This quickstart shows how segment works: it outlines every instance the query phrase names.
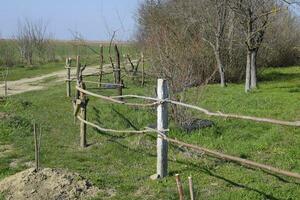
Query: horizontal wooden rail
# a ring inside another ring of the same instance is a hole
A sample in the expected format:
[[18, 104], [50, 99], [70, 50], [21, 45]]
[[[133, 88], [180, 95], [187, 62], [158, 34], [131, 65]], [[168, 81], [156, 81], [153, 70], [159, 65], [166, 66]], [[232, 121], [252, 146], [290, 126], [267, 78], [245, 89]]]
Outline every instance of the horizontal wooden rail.
[[208, 110], [197, 106], [186, 104], [184, 103], [171, 100], [165, 100], [168, 102], [173, 104], [178, 105], [185, 107], [186, 107], [200, 111], [207, 115], [212, 116], [222, 117], [227, 118], [232, 118], [249, 120], [253, 121], [270, 123], [275, 124], [290, 126], [293, 126], [300, 127], [300, 121], [293, 121], [295, 122], [279, 120], [267, 118], [263, 118], [247, 116], [232, 114], [227, 114], [219, 112], [211, 112]]
[[209, 156], [228, 161], [237, 163], [238, 164], [249, 167], [256, 168], [278, 174], [286, 176], [295, 178], [300, 179], [300, 174], [293, 172], [288, 171], [273, 167], [269, 165], [262, 164], [249, 160], [229, 155], [212, 150], [202, 147], [187, 143], [174, 139], [168, 137], [160, 131], [157, 131], [159, 130], [148, 127], [147, 127], [143, 130], [121, 130], [109, 129], [101, 127], [95, 124], [83, 119], [79, 116], [77, 116], [77, 119], [84, 123], [104, 132], [117, 133], [124, 133], [141, 134], [158, 133], [160, 137], [170, 142], [182, 147], [183, 146], [198, 151], [203, 152]]
[[289, 126], [300, 127], [300, 121], [287, 121], [268, 118], [264, 118], [256, 117], [241, 115], [231, 114], [227, 114], [219, 112], [212, 112], [204, 108], [199, 107], [197, 106], [184, 103], [167, 99], [166, 99], [162, 101], [156, 98], [143, 96], [136, 95], [132, 95], [110, 96], [105, 96], [92, 93], [86, 90], [82, 90], [80, 87], [76, 87], [78, 90], [90, 95], [93, 96], [107, 100], [113, 102], [126, 105], [130, 105], [129, 103], [126, 103], [122, 101], [116, 100], [121, 98], [125, 99], [126, 98], [136, 98], [140, 99], [156, 101], [156, 102], [149, 104], [131, 104], [131, 105], [140, 106], [153, 106], [166, 102], [177, 105], [197, 110], [209, 116], [213, 116], [227, 118], [232, 118], [248, 120], [252, 121], [269, 123], [274, 124]]
[[128, 133], [143, 134], [152, 132], [154, 131], [149, 129], [141, 130], [121, 130], [109, 129], [101, 127], [91, 122], [87, 121], [83, 119], [79, 116], [77, 116], [77, 118], [78, 120], [99, 130], [104, 132], [117, 133]]
[[85, 90], [80, 87], [76, 86], [76, 89], [81, 92], [88, 95], [92, 96], [108, 101], [115, 103], [129, 106], [133, 106], [148, 107], [156, 106], [160, 102], [156, 102], [147, 104], [133, 103], [129, 103], [119, 100], [112, 98], [108, 96], [104, 96], [102, 95], [96, 94], [92, 92]]
[[210, 156], [229, 161], [237, 163], [241, 165], [247, 166], [249, 167], [258, 168], [267, 171], [286, 176], [295, 178], [300, 179], [300, 174], [298, 173], [291, 172], [277, 168], [268, 165], [262, 164], [249, 160], [233, 156], [227, 155], [226, 154], [215, 151], [205, 148], [190, 144], [174, 139], [170, 138], [166, 136], [156, 129], [148, 128], [148, 129], [156, 132], [162, 137], [166, 140], [172, 143], [192, 149], [203, 152]]
[[92, 81], [87, 81], [85, 80], [82, 82], [87, 83], [91, 83], [96, 84], [100, 85], [98, 84], [103, 85], [119, 86], [123, 86], [123, 84], [109, 83], [105, 83], [101, 82], [100, 84], [100, 82]]

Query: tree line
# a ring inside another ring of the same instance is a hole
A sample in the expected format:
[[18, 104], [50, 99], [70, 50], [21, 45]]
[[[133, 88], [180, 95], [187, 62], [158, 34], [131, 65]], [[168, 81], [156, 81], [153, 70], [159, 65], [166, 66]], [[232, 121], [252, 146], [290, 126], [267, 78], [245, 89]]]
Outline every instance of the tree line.
[[0, 65], [8, 66], [12, 66], [20, 64], [29, 65], [44, 63], [55, 60], [55, 51], [52, 37], [48, 30], [47, 24], [43, 20], [33, 21], [26, 19], [18, 22], [18, 27], [16, 33], [13, 37], [13, 39], [7, 40], [0, 38]]
[[228, 82], [234, 82], [245, 81], [245, 91], [248, 92], [256, 88], [258, 80], [257, 75], [259, 68], [270, 66], [288, 66], [297, 64], [299, 60], [300, 30], [300, 20], [293, 10], [291, 5], [297, 5], [297, 1], [259, 0], [147, 0], [139, 6], [138, 19], [138, 28], [137, 37], [139, 42], [152, 59], [152, 71], [155, 75], [169, 79], [171, 90], [175, 93], [180, 92], [191, 86], [200, 85], [210, 81], [218, 81], [222, 87], [226, 87]]

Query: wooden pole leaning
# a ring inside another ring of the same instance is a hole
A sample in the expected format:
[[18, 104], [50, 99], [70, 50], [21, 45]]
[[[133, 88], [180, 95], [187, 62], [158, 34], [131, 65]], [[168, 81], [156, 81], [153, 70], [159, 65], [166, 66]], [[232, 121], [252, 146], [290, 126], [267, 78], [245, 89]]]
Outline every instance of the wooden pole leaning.
[[121, 68], [120, 64], [121, 66], [120, 62], [121, 64], [120, 58], [120, 54], [118, 48], [117, 44], [116, 46], [115, 44], [116, 61], [116, 65], [114, 71], [115, 69], [116, 84], [119, 84], [118, 88], [117, 86], [118, 91], [118, 95], [121, 96], [122, 96], [123, 81], [121, 79]]
[[[161, 102], [157, 107], [157, 130], [166, 135], [169, 133], [166, 131], [168, 128], [168, 103], [163, 101], [168, 98], [169, 98], [168, 85], [166, 80], [162, 79], [158, 79], [157, 84], [157, 97]], [[161, 135], [158, 135], [157, 140], [157, 178], [163, 178], [167, 176], [168, 174], [168, 141], [164, 139]]]
[[177, 188], [179, 196], [179, 200], [184, 200], [184, 195], [182, 183], [180, 177], [180, 175], [178, 174], [175, 175], [176, 180]]

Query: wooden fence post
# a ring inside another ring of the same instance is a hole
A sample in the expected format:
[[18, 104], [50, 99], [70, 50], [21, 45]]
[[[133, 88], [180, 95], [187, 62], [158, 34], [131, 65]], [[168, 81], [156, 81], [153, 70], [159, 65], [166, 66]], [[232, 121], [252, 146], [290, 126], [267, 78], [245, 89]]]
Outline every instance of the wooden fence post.
[[[157, 174], [158, 178], [163, 178], [167, 176], [168, 172], [168, 142], [159, 135], [158, 134], [157, 143]], [[165, 131], [168, 129], [168, 106], [167, 102], [163, 102], [157, 106], [157, 130], [161, 132], [166, 135], [169, 132]], [[158, 79], [157, 84], [157, 98], [162, 101], [170, 96], [169, 95], [167, 81], [163, 79]]]
[[8, 66], [5, 71], [6, 72], [3, 72], [2, 76], [3, 74], [4, 88], [4, 97], [7, 97], [8, 95], [8, 87], [7, 83], [8, 71], [9, 71], [8, 68]]
[[142, 78], [141, 85], [144, 86], [144, 55], [145, 54], [141, 53], [141, 57], [142, 67]]
[[40, 125], [39, 135], [39, 137], [37, 133], [36, 122], [33, 122], [33, 126], [34, 138], [35, 154], [35, 170], [36, 172], [39, 171], [40, 165], [40, 152], [41, 140], [42, 130]]
[[98, 86], [100, 89], [102, 81], [103, 71], [104, 58], [103, 45], [101, 45], [100, 48], [100, 60], [99, 75], [99, 82]]
[[66, 63], [67, 77], [67, 81], [66, 79], [67, 85], [67, 96], [70, 97], [71, 97], [71, 58], [66, 58]]
[[176, 180], [177, 188], [179, 196], [179, 200], [184, 200], [184, 195], [183, 188], [180, 178], [179, 174], [176, 174], [175, 176]]
[[193, 186], [192, 177], [190, 177], [192, 176], [188, 177], [189, 185], [190, 196], [190, 200], [195, 200], [194, 190]]
[[80, 62], [80, 58], [79, 54], [76, 58], [76, 72], [77, 84], [79, 84], [80, 80], [80, 69], [81, 67]]
[[118, 84], [117, 89], [118, 87], [118, 95], [121, 96], [122, 96], [122, 90], [123, 86], [121, 78], [121, 74], [120, 61], [120, 55], [117, 45], [115, 45], [116, 59], [116, 65], [114, 71], [115, 69], [116, 84]]
[[[80, 144], [81, 148], [85, 148], [87, 146], [86, 133], [87, 129], [87, 125], [85, 124], [86, 123], [81, 121], [80, 124]], [[80, 108], [81, 114], [81, 118], [84, 120], [86, 120], [86, 116], [87, 112], [86, 108], [87, 106], [87, 100], [86, 95], [82, 92], [80, 92], [80, 98], [81, 104]], [[86, 89], [85, 85], [82, 81], [80, 85], [80, 86], [82, 89]]]
[[7, 80], [4, 80], [4, 88], [5, 92], [4, 93], [4, 97], [7, 97], [8, 95], [8, 91]]

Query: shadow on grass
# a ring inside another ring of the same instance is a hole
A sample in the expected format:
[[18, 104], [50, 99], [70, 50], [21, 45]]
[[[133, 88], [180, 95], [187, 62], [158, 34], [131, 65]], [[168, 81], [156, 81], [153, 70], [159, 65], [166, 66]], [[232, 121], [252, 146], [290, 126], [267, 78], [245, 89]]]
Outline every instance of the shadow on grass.
[[[213, 177], [221, 180], [235, 187], [241, 188], [253, 192], [255, 192], [261, 195], [266, 199], [275, 200], [281, 200], [280, 198], [272, 196], [272, 195], [265, 192], [252, 187], [248, 186], [244, 184], [238, 183], [223, 176], [219, 175], [215, 173], [208, 167], [200, 166], [187, 160], [180, 160], [178, 159], [174, 160], [168, 159], [168, 161], [174, 163], [182, 165], [189, 166], [190, 167], [181, 170], [171, 171], [169, 172], [169, 176], [173, 176], [178, 173], [182, 173], [183, 171], [190, 170], [201, 172]], [[102, 134], [102, 135], [110, 137], [108, 141], [118, 145], [120, 147], [130, 151], [134, 153], [139, 154], [146, 155], [150, 157], [155, 158], [157, 154], [150, 153], [149, 150], [145, 149], [141, 147], [135, 148], [131, 146], [123, 144], [119, 139], [124, 139], [128, 137], [124, 136], [118, 136], [111, 134], [106, 133], [96, 130], [97, 132]], [[286, 183], [290, 183], [299, 185], [300, 184], [295, 182], [291, 182], [275, 174], [269, 172], [263, 171], [263, 172], [276, 178], [280, 181]], [[115, 112], [133, 128], [137, 130], [135, 126], [122, 114], [114, 109], [114, 113]], [[96, 113], [96, 118], [97, 123], [101, 124], [100, 119], [99, 111], [97, 108], [93, 108]], [[177, 147], [176, 145], [170, 144], [170, 148], [176, 151], [183, 151], [182, 147]], [[155, 136], [149, 136], [154, 140], [155, 140]], [[254, 169], [247, 167], [247, 169], [254, 170]], [[220, 165], [220, 161], [216, 161]], [[145, 179], [150, 177], [144, 177]], [[155, 143], [152, 144], [155, 145]]]
[[273, 71], [275, 72], [271, 72], [269, 73], [263, 74], [259, 77], [260, 81], [289, 81], [293, 80], [300, 79], [300, 73], [285, 73], [279, 72]]
[[[181, 161], [177, 160], [176, 163], [187, 165], [188, 164], [192, 170], [196, 171], [196, 170], [218, 179], [219, 179], [233, 186], [247, 190], [253, 192], [255, 192], [261, 195], [266, 199], [275, 200], [281, 200], [280, 198], [272, 196], [271, 194], [268, 194], [265, 192], [240, 183], [238, 183], [223, 176], [217, 174], [213, 172], [207, 167], [201, 167], [193, 163], [186, 161]], [[284, 180], [284, 182], [286, 182], [287, 183], [289, 181]], [[169, 173], [172, 174], [174, 173]], [[272, 175], [274, 174], [269, 174]], [[177, 171], [176, 173], [178, 173]]]

